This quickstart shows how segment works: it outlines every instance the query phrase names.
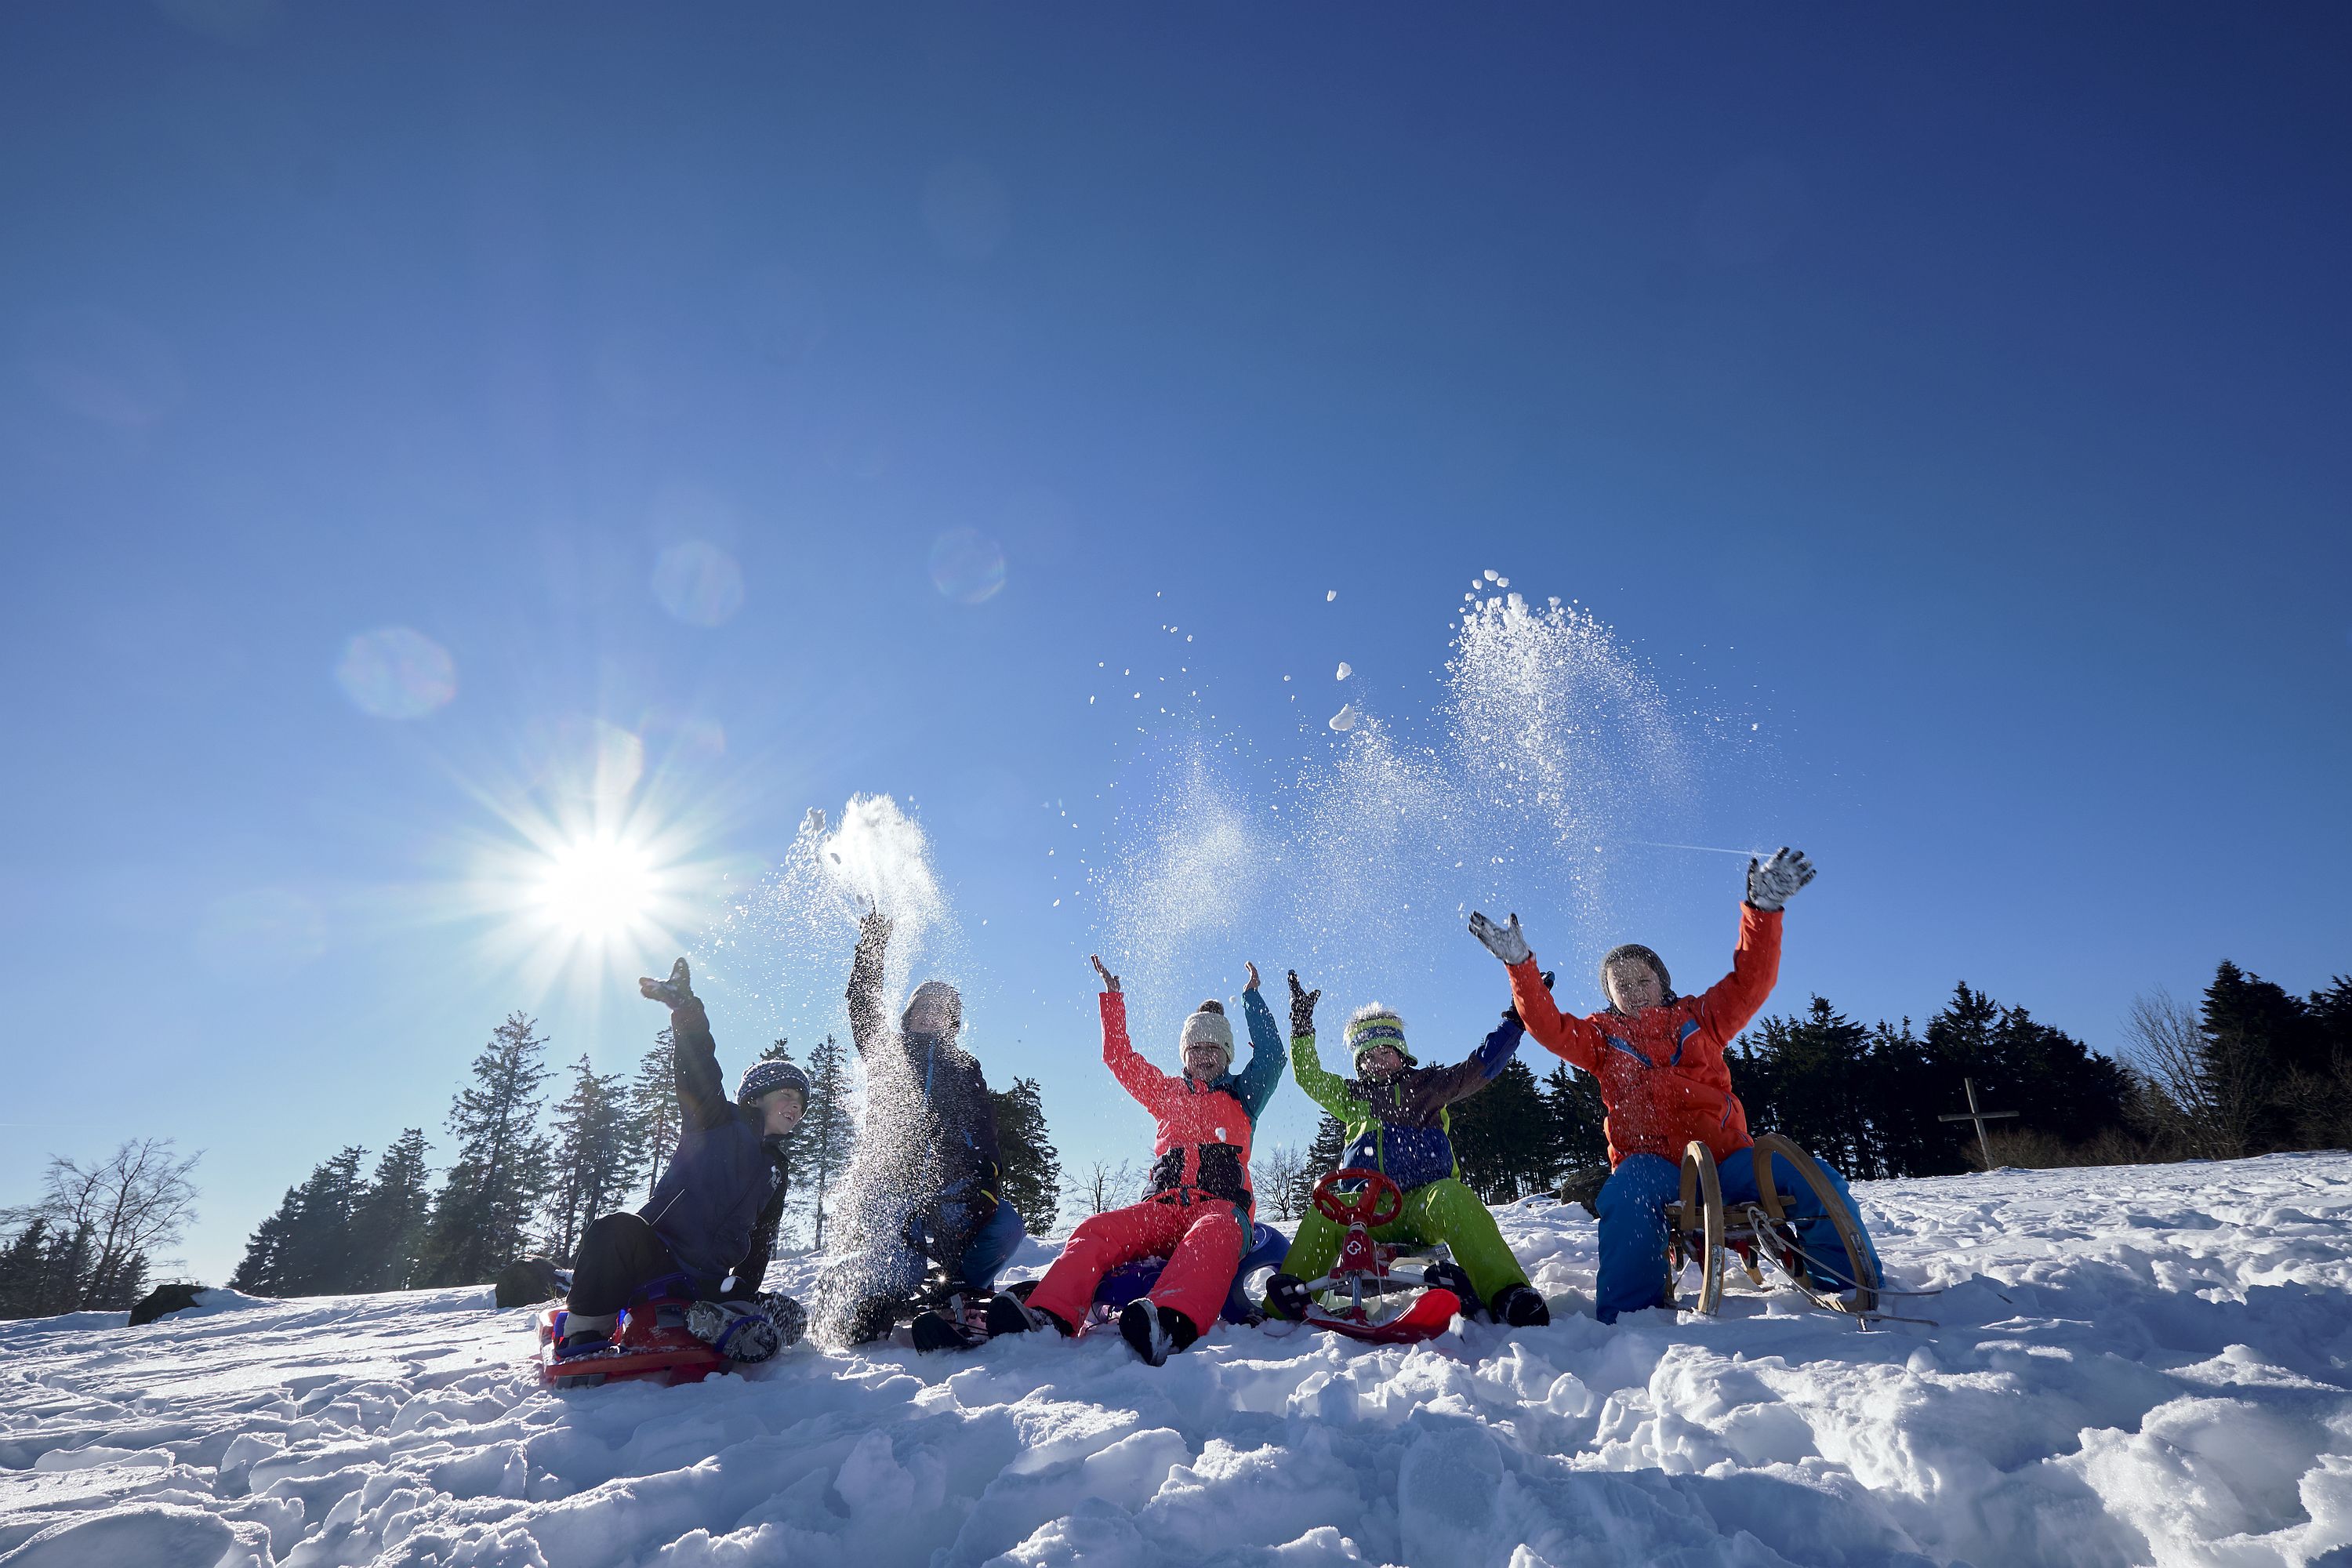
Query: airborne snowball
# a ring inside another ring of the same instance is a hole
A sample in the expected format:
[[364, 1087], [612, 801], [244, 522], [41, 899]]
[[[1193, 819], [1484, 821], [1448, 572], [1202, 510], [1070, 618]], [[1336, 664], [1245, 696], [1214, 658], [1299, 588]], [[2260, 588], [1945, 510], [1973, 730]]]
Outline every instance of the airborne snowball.
[[1350, 731], [1356, 726], [1357, 717], [1350, 704], [1345, 706], [1328, 721], [1329, 726], [1333, 731]]
[[1338, 595], [1336, 589], [1327, 590], [1327, 603], [1335, 602]]
[[1352, 672], [1352, 668], [1347, 661], [1341, 661], [1338, 667], [1335, 679], [1344, 680], [1349, 678]]

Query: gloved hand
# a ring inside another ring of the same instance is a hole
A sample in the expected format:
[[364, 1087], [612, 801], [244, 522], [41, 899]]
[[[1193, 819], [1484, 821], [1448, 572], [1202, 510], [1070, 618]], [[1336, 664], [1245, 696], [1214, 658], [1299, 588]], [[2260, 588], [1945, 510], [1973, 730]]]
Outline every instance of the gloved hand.
[[856, 946], [861, 949], [869, 949], [878, 953], [886, 947], [893, 928], [893, 921], [870, 903], [859, 921], [859, 935]]
[[1759, 910], [1769, 912], [1780, 910], [1788, 899], [1812, 880], [1816, 870], [1803, 853], [1782, 846], [1767, 863], [1760, 864], [1751, 856], [1748, 870], [1746, 901]]
[[698, 1003], [691, 991], [688, 962], [682, 955], [676, 962], [667, 981], [660, 981], [642, 976], [639, 982], [641, 994], [646, 998], [660, 1001], [674, 1010]]
[[1314, 1034], [1314, 1011], [1320, 995], [1319, 988], [1309, 993], [1304, 989], [1295, 970], [1288, 971], [1291, 1031], [1293, 1038]]
[[1100, 978], [1105, 991], [1108, 993], [1118, 993], [1121, 989], [1120, 978], [1109, 971], [1098, 955], [1090, 955], [1090, 962]]
[[1516, 912], [1510, 915], [1507, 925], [1497, 925], [1481, 912], [1474, 912], [1469, 922], [1469, 931], [1492, 953], [1507, 965], [1514, 965], [1528, 959], [1531, 955]]

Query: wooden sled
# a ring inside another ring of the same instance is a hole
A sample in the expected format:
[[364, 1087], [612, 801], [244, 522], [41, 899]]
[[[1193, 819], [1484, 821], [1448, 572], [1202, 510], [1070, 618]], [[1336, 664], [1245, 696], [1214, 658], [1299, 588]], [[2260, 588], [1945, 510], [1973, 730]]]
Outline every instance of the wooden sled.
[[[1766, 1261], [1819, 1307], [1845, 1313], [1868, 1323], [1891, 1317], [1881, 1310], [1882, 1285], [1857, 1220], [1815, 1158], [1785, 1136], [1769, 1132], [1755, 1140], [1748, 1155], [1754, 1162], [1759, 1200], [1727, 1213], [1717, 1161], [1706, 1143], [1693, 1140], [1684, 1153], [1678, 1199], [1665, 1209], [1670, 1279], [1678, 1282], [1690, 1263], [1698, 1263], [1701, 1274], [1697, 1296], [1679, 1304], [1710, 1316], [1719, 1310], [1726, 1276], [1726, 1253], [1736, 1255], [1752, 1285], [1764, 1289]], [[1791, 1199], [1778, 1190], [1775, 1155], [1786, 1161], [1818, 1198], [1857, 1275], [1853, 1291], [1841, 1294], [1834, 1280], [1825, 1278], [1832, 1265], [1808, 1257], [1787, 1208]]]

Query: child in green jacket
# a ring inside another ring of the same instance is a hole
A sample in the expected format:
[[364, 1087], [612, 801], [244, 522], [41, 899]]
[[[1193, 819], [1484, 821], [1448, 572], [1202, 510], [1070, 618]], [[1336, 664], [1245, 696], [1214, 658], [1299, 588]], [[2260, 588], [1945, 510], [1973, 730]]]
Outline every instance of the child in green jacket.
[[[1318, 993], [1303, 993], [1294, 973], [1292, 1058], [1297, 1080], [1310, 1097], [1347, 1126], [1350, 1143], [1340, 1167], [1377, 1169], [1404, 1191], [1401, 1218], [1371, 1232], [1376, 1241], [1448, 1247], [1457, 1267], [1433, 1281], [1457, 1289], [1466, 1313], [1485, 1305], [1496, 1321], [1518, 1326], [1548, 1323], [1549, 1310], [1502, 1238], [1493, 1215], [1461, 1179], [1450, 1136], [1447, 1107], [1487, 1086], [1520, 1044], [1523, 1029], [1516, 1011], [1507, 1011], [1500, 1025], [1467, 1059], [1454, 1066], [1421, 1068], [1406, 1047], [1402, 1019], [1377, 1003], [1357, 1010], [1345, 1029], [1357, 1076], [1345, 1079], [1323, 1068], [1316, 1047], [1311, 1011]], [[1267, 1310], [1294, 1321], [1305, 1314], [1309, 1282], [1328, 1274], [1345, 1239], [1341, 1227], [1310, 1208], [1279, 1271], [1268, 1283]]]

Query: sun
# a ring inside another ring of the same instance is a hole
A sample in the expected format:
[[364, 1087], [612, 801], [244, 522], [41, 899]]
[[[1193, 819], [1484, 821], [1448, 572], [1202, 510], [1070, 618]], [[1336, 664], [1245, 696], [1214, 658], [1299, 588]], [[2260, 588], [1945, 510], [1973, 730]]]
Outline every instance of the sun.
[[570, 838], [548, 847], [536, 889], [536, 910], [558, 933], [577, 941], [599, 944], [624, 937], [649, 922], [663, 891], [653, 855], [646, 847], [614, 834]]

